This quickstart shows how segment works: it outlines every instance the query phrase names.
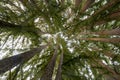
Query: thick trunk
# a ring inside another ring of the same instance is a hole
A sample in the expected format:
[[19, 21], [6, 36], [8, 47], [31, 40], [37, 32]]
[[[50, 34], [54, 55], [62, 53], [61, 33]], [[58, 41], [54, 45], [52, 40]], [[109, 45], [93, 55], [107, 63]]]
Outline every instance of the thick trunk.
[[36, 48], [31, 50], [17, 55], [10, 57], [0, 60], [0, 74], [2, 74], [9, 70], [10, 70], [14, 67], [23, 62], [25, 62], [32, 58], [32, 57], [38, 53], [43, 49], [46, 47], [44, 46], [39, 47], [41, 48]]

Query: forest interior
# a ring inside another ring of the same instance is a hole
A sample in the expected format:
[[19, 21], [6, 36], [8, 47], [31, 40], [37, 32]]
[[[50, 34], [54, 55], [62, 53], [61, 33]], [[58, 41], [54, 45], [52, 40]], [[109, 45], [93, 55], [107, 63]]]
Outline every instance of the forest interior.
[[120, 80], [120, 0], [0, 0], [0, 80]]

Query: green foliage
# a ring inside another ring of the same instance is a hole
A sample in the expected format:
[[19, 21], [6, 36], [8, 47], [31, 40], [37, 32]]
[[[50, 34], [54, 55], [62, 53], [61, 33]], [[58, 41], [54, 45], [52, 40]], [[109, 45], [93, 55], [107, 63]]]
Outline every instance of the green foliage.
[[[52, 76], [52, 80], [55, 80], [57, 73], [58, 67], [62, 68], [61, 74], [61, 79], [64, 80], [107, 80], [115, 78], [118, 80], [120, 79], [120, 33], [117, 35], [108, 35], [98, 34], [96, 33], [104, 30], [108, 30], [108, 31], [116, 29], [120, 29], [120, 0], [82, 0], [77, 6], [75, 2], [80, 0], [2, 0], [0, 3], [0, 49], [1, 61], [4, 58], [16, 55], [20, 53], [24, 53], [30, 49], [39, 47], [41, 45], [46, 45], [48, 46], [39, 53], [41, 54], [37, 54], [28, 61], [24, 63], [18, 65], [13, 69], [8, 71], [0, 76], [1, 80], [5, 77], [5, 79], [10, 80], [37, 80], [41, 78], [41, 77], [45, 75], [46, 67], [50, 68], [49, 63], [52, 63], [51, 59], [56, 49], [57, 51], [57, 56], [54, 62], [55, 63]], [[113, 39], [117, 38], [119, 43], [113, 43], [109, 41], [100, 40], [100, 38], [108, 40], [112, 38]], [[63, 54], [63, 61], [59, 59], [61, 54]], [[90, 41], [90, 38], [95, 39]], [[63, 65], [59, 66], [60, 62]], [[89, 1], [93, 1], [90, 4]]]

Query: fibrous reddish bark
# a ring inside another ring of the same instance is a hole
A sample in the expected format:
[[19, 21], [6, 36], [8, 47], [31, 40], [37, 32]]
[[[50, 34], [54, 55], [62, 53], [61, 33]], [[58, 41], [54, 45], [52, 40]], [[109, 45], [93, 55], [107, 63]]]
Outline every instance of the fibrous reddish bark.
[[52, 77], [55, 65], [57, 57], [58, 51], [57, 53], [58, 48], [56, 48], [54, 53], [51, 59], [48, 63], [48, 64], [45, 69], [45, 71], [41, 77], [41, 79], [39, 80], [52, 80]]

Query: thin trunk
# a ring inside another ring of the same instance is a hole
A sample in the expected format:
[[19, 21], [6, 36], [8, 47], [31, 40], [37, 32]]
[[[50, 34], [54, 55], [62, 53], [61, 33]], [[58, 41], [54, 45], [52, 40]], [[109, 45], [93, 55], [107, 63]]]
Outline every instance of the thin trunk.
[[106, 75], [108, 74], [104, 75], [105, 79], [106, 80], [120, 80], [120, 75]]
[[28, 2], [28, 0], [18, 0], [23, 4], [26, 8], [26, 6]]
[[52, 80], [52, 77], [55, 65], [57, 57], [58, 51], [58, 46], [55, 50], [55, 51], [50, 61], [47, 66], [46, 65], [45, 71], [41, 77], [41, 79], [39, 80]]
[[104, 35], [120, 35], [120, 28], [116, 28], [116, 29], [107, 30], [103, 30], [96, 32], [85, 32], [79, 33], [82, 35], [87, 34], [91, 34]]
[[104, 24], [110, 21], [115, 20], [120, 20], [120, 10], [117, 10], [117, 12], [112, 13], [105, 17], [103, 18], [105, 19], [101, 19], [95, 22], [95, 26], [98, 25]]
[[0, 61], [0, 74], [2, 74], [9, 70], [10, 70], [14, 67], [23, 62], [25, 62], [32, 58], [32, 57], [38, 53], [43, 49], [46, 47], [44, 46], [39, 47], [41, 48], [36, 48], [26, 52], [16, 55], [11, 57], [5, 58], [1, 60]]
[[120, 38], [82, 38], [79, 40], [83, 40], [94, 41], [104, 42], [113, 43], [120, 43]]
[[49, 4], [50, 0], [44, 0], [47, 5]]
[[[112, 8], [112, 7], [120, 2], [120, 0], [111, 0], [111, 1], [98, 10], [96, 11], [95, 12], [90, 18], [87, 19], [89, 20], [94, 18], [95, 20], [95, 16], [96, 17], [104, 11], [110, 8]], [[118, 12], [113, 13], [109, 14], [106, 18], [102, 19], [100, 19], [93, 24], [95, 25], [99, 25], [104, 24], [112, 20], [120, 20], [119, 16], [120, 14], [119, 13], [119, 9]]]
[[114, 51], [108, 51], [100, 49], [96, 47], [89, 47], [93, 50], [91, 51], [100, 52], [102, 53], [106, 56], [111, 58], [115, 58], [113, 57], [117, 55], [112, 52]]
[[105, 65], [102, 61], [95, 59], [95, 60], [98, 64], [99, 65], [101, 66], [111, 73], [115, 75], [116, 75], [116, 72], [111, 68], [107, 65]]
[[83, 1], [81, 0], [75, 0], [75, 7], [79, 7], [81, 2]]
[[64, 4], [65, 0], [61, 0], [61, 4]]
[[102, 35], [120, 35], [120, 28], [115, 28], [117, 29], [107, 30], [106, 30], [95, 32], [95, 34]]
[[63, 53], [61, 53], [60, 59], [57, 72], [55, 80], [62, 80], [62, 74], [61, 76], [62, 69], [63, 57]]
[[[101, 74], [105, 75], [104, 76], [104, 78], [107, 80], [119, 80], [120, 79], [120, 75], [115, 72], [114, 69], [113, 69], [107, 65], [105, 65], [102, 61], [95, 59], [93, 59], [97, 62], [91, 66], [95, 65], [93, 66], [96, 67], [98, 66], [103, 68], [110, 72], [110, 74], [103, 74], [105, 72], [103, 70], [99, 69], [98, 69]], [[99, 64], [96, 64], [97, 63]]]
[[83, 12], [90, 7], [92, 3], [94, 3], [95, 0], [87, 0], [86, 2], [81, 9], [81, 12]]
[[[105, 20], [102, 19], [100, 20], [98, 19], [98, 21], [95, 22], [96, 19], [97, 19], [98, 16], [99, 16], [99, 14], [103, 13], [106, 10], [113, 7], [112, 7], [120, 2], [120, 0], [111, 0], [111, 1], [109, 1], [109, 3], [108, 3], [101, 8], [99, 10], [95, 11], [95, 13], [93, 15], [88, 18], [82, 21], [82, 22], [79, 22], [80, 23], [74, 24], [74, 26], [78, 26], [79, 25], [79, 28], [81, 26], [82, 28], [83, 26], [87, 26], [89, 30], [89, 28], [93, 27], [93, 25], [100, 25], [100, 24], [104, 24], [107, 23], [108, 21], [111, 21], [112, 19], [109, 20], [108, 18], [111, 18], [111, 17], [107, 17], [107, 19]], [[112, 16], [113, 17], [113, 16]], [[115, 16], [114, 16], [115, 17]], [[107, 20], [108, 19], [108, 20]], [[90, 23], [90, 24], [89, 24]]]
[[98, 10], [92, 15], [93, 16], [91, 17], [96, 16], [102, 12], [108, 9], [109, 8], [113, 7], [115, 5], [119, 2], [120, 2], [120, 0], [111, 0], [111, 1]]
[[116, 18], [120, 19], [120, 10], [117, 12], [112, 13], [107, 16], [107, 19], [112, 19], [110, 20], [114, 19], [118, 19]]
[[[104, 63], [101, 62], [103, 61], [97, 60], [95, 58], [96, 63], [91, 65], [93, 66], [91, 67], [98, 67], [99, 66], [100, 67], [101, 66], [113, 74], [103, 74], [105, 73], [104, 70], [98, 69], [101, 75], [104, 75], [104, 78], [107, 80], [119, 80], [120, 79], [120, 75], [116, 73], [116, 71], [108, 66], [109, 65], [105, 65]], [[115, 56], [119, 56], [116, 54], [112, 53], [112, 51], [102, 51], [102, 52], [104, 55], [109, 57], [113, 59]], [[91, 48], [96, 51], [100, 51], [100, 50], [94, 47], [95, 48]], [[97, 63], [99, 64], [96, 64]]]

